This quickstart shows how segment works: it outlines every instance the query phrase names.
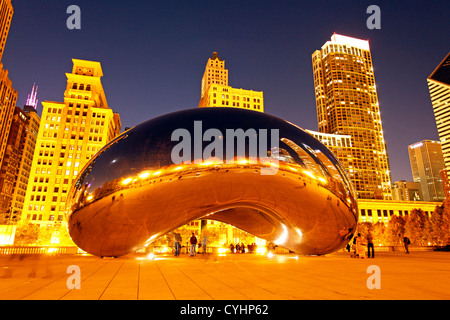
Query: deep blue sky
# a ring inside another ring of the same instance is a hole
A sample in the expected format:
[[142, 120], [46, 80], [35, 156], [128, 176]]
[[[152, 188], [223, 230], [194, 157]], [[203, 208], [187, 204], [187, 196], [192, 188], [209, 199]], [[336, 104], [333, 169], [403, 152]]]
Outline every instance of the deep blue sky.
[[[359, 0], [319, 1], [231, 1], [81, 0], [12, 0], [15, 11], [3, 61], [19, 94], [18, 105], [23, 106], [34, 82], [39, 85], [38, 100], [62, 101], [66, 83], [65, 73], [72, 70], [72, 58], [101, 61], [104, 73], [103, 82], [109, 106], [121, 115], [123, 127], [131, 127], [151, 118], [180, 109], [197, 107], [200, 95], [200, 84], [207, 59], [216, 51], [226, 62], [231, 86], [264, 92], [266, 112], [288, 120], [304, 128], [317, 130], [311, 55], [336, 33], [370, 40], [383, 124], [391, 167], [393, 181], [403, 179], [412, 180], [407, 149], [408, 145], [424, 139], [438, 139], [426, 79], [449, 51], [450, 29], [448, 23], [449, 1], [363, 1]], [[82, 30], [68, 30], [66, 8], [74, 3], [81, 8]], [[369, 30], [366, 26], [367, 6], [377, 4], [381, 10], [381, 30]]]

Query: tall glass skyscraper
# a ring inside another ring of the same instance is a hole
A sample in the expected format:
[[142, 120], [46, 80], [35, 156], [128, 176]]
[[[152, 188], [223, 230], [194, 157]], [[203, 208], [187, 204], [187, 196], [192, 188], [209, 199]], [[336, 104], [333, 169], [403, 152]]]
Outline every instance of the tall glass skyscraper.
[[391, 178], [388, 157], [383, 132], [370, 48], [368, 41], [341, 35], [335, 34], [321, 48], [313, 53], [312, 59], [319, 132], [351, 136], [351, 145], [345, 146], [337, 156], [347, 170], [356, 190], [359, 199], [391, 199]]
[[444, 158], [447, 175], [450, 176], [450, 51], [444, 59], [427, 79], [430, 94], [435, 118], [440, 140], [441, 142], [442, 151]]
[[414, 182], [419, 182], [421, 186], [424, 201], [443, 201], [445, 197], [442, 178], [440, 172], [444, 167], [444, 162], [440, 141], [424, 140], [411, 145], [408, 148], [409, 155]]

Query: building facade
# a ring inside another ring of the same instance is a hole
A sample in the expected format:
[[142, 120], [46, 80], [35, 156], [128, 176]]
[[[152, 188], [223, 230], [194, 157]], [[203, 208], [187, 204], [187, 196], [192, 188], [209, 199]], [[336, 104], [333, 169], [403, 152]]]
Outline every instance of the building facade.
[[450, 175], [450, 52], [427, 79], [433, 110], [438, 131], [445, 163], [445, 167], [448, 175]]
[[0, 0], [0, 60], [1, 62], [2, 58], [4, 52], [8, 34], [10, 29], [11, 24], [14, 11], [11, 1], [12, 0]]
[[441, 178], [443, 182], [443, 186], [445, 198], [448, 199], [450, 198], [450, 181], [448, 177], [446, 169], [442, 169], [440, 172]]
[[6, 70], [1, 62], [10, 28], [14, 11], [11, 0], [0, 0], [0, 167], [1, 167], [5, 154], [8, 137], [16, 105], [17, 97], [17, 91], [12, 87], [12, 82], [9, 78], [8, 70]]
[[[347, 156], [346, 150], [352, 147], [352, 140], [350, 135], [344, 135], [330, 134], [318, 132], [310, 130], [304, 130], [317, 139], [323, 144], [339, 159]], [[353, 170], [349, 169], [345, 168], [348, 170]]]
[[416, 182], [411, 182], [403, 180], [399, 180], [401, 181], [397, 181], [393, 184], [392, 191], [392, 196], [394, 201], [423, 201], [423, 196], [422, 191], [420, 183]]
[[73, 68], [72, 73], [67, 73], [67, 84], [63, 103], [47, 101], [42, 103], [43, 108], [37, 141], [27, 190], [22, 218], [41, 225], [59, 224], [64, 221], [65, 204], [67, 193], [78, 174], [91, 157], [106, 144], [120, 133], [120, 117], [108, 105], [101, 81], [103, 74], [100, 63], [96, 62], [73, 59]]
[[263, 112], [264, 112], [264, 103], [263, 92], [243, 89], [234, 88], [228, 85], [228, 71], [225, 67], [225, 61], [219, 58], [216, 51], [214, 52], [212, 57], [208, 59], [208, 60], [202, 80], [201, 89], [201, 98], [199, 103], [199, 107], [231, 107]]
[[445, 197], [442, 178], [440, 172], [445, 167], [440, 141], [424, 140], [423, 141], [410, 145], [408, 149], [412, 173], [414, 182], [420, 183], [424, 201], [443, 201]]
[[233, 87], [214, 84], [210, 86], [203, 100], [204, 103], [202, 107], [231, 107], [251, 110], [255, 111], [264, 112], [264, 105], [263, 92], [241, 89], [231, 88]]
[[20, 219], [24, 205], [26, 192], [31, 170], [32, 162], [40, 124], [40, 117], [37, 112], [37, 106], [38, 102], [37, 97], [37, 88], [33, 84], [33, 88], [22, 111], [26, 117], [26, 132], [21, 157], [20, 166], [19, 164], [11, 205], [11, 211], [16, 218]]
[[7, 216], [9, 221], [13, 219], [12, 215], [14, 214], [11, 210], [11, 205], [17, 178], [18, 177], [21, 160], [26, 138], [27, 128], [27, 119], [25, 114], [20, 108], [16, 107], [14, 113], [9, 133], [2, 164], [0, 168], [0, 213]]
[[381, 222], [387, 224], [393, 215], [397, 216], [404, 217], [409, 215], [413, 209], [422, 210], [429, 218], [440, 203], [420, 201], [405, 201], [383, 200], [374, 200], [362, 199], [358, 200], [359, 222], [369, 222], [374, 223]]
[[368, 41], [335, 34], [324, 44], [321, 49], [314, 52], [312, 58], [315, 92], [319, 132], [325, 133], [351, 136], [352, 142], [350, 147], [342, 148], [342, 153], [337, 157], [346, 169], [357, 193], [358, 199], [391, 199], [391, 178], [387, 151], [383, 132], [370, 47]]
[[9, 78], [8, 74], [8, 70], [4, 69], [2, 63], [0, 63], [0, 168], [4, 158], [10, 130], [16, 105], [17, 99], [17, 91], [12, 87], [12, 82]]

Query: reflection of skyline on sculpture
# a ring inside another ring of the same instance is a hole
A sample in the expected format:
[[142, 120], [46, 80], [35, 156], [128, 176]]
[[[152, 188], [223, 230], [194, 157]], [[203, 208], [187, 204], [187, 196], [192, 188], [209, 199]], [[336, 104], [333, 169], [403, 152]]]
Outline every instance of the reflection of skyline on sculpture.
[[[83, 171], [70, 193], [68, 203], [69, 207], [68, 224], [71, 235], [77, 245], [87, 252], [102, 256], [118, 256], [134, 251], [168, 232], [193, 220], [208, 216], [208, 219], [224, 222], [293, 251], [309, 254], [325, 254], [342, 248], [353, 235], [358, 213], [353, 190], [344, 171], [331, 152], [309, 134], [279, 118], [250, 111], [225, 108], [206, 108], [181, 111], [148, 121], [126, 132], [99, 152]], [[202, 120], [205, 129], [214, 128], [224, 131], [232, 122], [233, 128], [280, 129], [279, 150], [267, 149], [279, 161], [274, 175], [261, 175], [261, 169], [274, 164], [261, 162], [251, 163], [248, 159], [248, 149], [246, 155], [236, 154], [234, 164], [214, 159], [205, 159], [187, 164], [171, 164], [171, 151], [177, 142], [171, 141], [170, 136], [175, 128], [191, 128], [194, 120]]]

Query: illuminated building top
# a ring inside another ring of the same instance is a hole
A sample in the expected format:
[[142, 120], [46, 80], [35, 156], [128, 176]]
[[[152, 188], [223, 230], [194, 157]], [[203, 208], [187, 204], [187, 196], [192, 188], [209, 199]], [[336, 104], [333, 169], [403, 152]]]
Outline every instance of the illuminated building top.
[[217, 52], [213, 52], [212, 57], [208, 59], [202, 80], [201, 87], [201, 98], [199, 103], [199, 107], [232, 107], [257, 111], [260, 112], [264, 112], [264, 105], [263, 92], [243, 89], [234, 88], [228, 85], [228, 71], [225, 67], [225, 60], [219, 58]]
[[369, 41], [342, 35], [336, 34], [336, 33], [331, 37], [331, 41], [328, 41], [324, 46], [324, 47], [330, 44], [334, 44], [345, 45], [369, 51], [370, 50]]
[[225, 61], [219, 58], [217, 52], [214, 52], [212, 57], [208, 59], [208, 60], [202, 80], [201, 89], [201, 98], [204, 98], [211, 84], [216, 84], [228, 86], [228, 71], [225, 67]]
[[29, 94], [27, 99], [26, 106], [33, 107], [36, 111], [38, 103], [37, 95], [38, 87], [33, 84], [33, 86], [31, 94]]
[[446, 57], [433, 72], [429, 77], [429, 79], [440, 82], [445, 84], [450, 85], [450, 52], [449, 52]]
[[450, 176], [450, 120], [450, 52], [447, 55], [427, 79], [428, 86], [437, 128], [442, 148], [447, 174]]

